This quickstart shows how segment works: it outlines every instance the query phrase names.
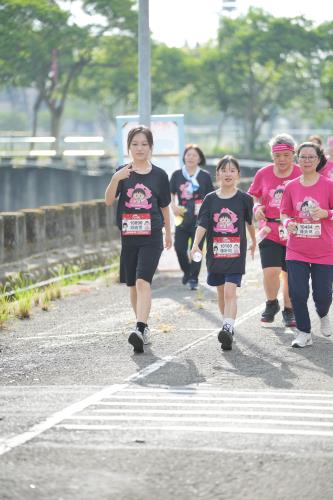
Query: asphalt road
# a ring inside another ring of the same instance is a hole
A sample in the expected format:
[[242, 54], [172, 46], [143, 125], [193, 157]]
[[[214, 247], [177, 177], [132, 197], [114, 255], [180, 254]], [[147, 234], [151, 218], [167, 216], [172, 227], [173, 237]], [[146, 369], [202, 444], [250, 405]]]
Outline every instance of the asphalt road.
[[292, 330], [283, 328], [280, 313], [271, 328], [260, 327], [260, 315], [264, 302], [259, 262], [248, 262], [248, 270], [239, 294], [236, 340], [232, 351], [223, 353], [217, 340], [220, 321], [214, 289], [205, 286], [205, 272], [201, 272], [201, 286], [197, 292], [191, 292], [180, 283], [180, 272], [162, 270], [153, 282], [153, 305], [150, 323], [154, 341], [142, 355], [134, 355], [127, 341], [128, 332], [133, 325], [134, 317], [128, 305], [128, 289], [115, 282], [108, 287], [103, 280], [72, 286], [70, 295], [54, 303], [49, 312], [35, 310], [31, 320], [11, 322], [0, 334], [1, 353], [0, 390], [0, 499], [5, 500], [22, 499], [73, 500], [224, 499], [329, 500], [333, 499], [333, 341], [320, 336], [316, 315], [312, 309], [314, 340], [313, 348], [291, 349]]

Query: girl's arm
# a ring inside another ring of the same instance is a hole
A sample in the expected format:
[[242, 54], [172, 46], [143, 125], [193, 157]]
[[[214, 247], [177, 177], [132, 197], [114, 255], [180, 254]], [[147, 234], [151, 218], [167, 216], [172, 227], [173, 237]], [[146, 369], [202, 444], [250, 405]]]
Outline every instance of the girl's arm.
[[251, 243], [249, 247], [249, 251], [251, 252], [252, 260], [254, 257], [254, 255], [256, 247], [255, 228], [253, 224], [248, 224], [246, 221], [246, 227], [248, 232], [251, 239]]
[[170, 215], [169, 204], [167, 207], [161, 208], [162, 215], [163, 215], [165, 231], [165, 242], [164, 244], [165, 248], [170, 249], [172, 246], [171, 223], [170, 225]]
[[204, 227], [200, 226], [198, 226], [196, 230], [195, 236], [190, 254], [192, 259], [195, 252], [199, 252], [202, 254], [201, 249], [200, 251], [199, 245], [206, 233], [206, 229]]

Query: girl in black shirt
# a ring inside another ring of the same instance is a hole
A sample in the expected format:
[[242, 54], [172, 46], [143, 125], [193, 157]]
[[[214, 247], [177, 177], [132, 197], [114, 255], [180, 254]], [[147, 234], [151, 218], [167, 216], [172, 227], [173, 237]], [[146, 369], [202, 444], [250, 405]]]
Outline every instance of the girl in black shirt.
[[252, 222], [253, 200], [251, 196], [236, 188], [240, 173], [239, 162], [231, 156], [225, 156], [219, 162], [216, 169], [218, 181], [220, 185], [219, 189], [207, 195], [204, 200], [198, 216], [198, 224], [192, 249], [191, 256], [200, 251], [200, 244], [206, 234], [207, 248], [206, 260], [208, 273], [207, 282], [210, 286], [217, 286], [219, 308], [224, 318], [222, 328], [217, 337], [223, 350], [231, 350], [234, 331], [234, 326], [237, 310], [237, 301], [236, 290], [241, 284], [242, 276], [245, 272], [245, 266], [247, 247], [246, 230], [247, 226], [251, 239], [250, 251], [253, 257], [256, 244], [254, 226]]
[[127, 339], [137, 353], [143, 352], [143, 345], [149, 343], [149, 331], [147, 323], [151, 307], [151, 283], [163, 249], [163, 243], [162, 228], [165, 227], [165, 248], [171, 248], [172, 244], [169, 207], [171, 201], [168, 176], [164, 170], [150, 163], [150, 159], [153, 145], [153, 137], [151, 131], [143, 126], [139, 126], [129, 131], [127, 142], [127, 146], [133, 160], [130, 164], [118, 167], [106, 191], [105, 198], [107, 205], [111, 205], [119, 195], [117, 210], [117, 223], [121, 232], [120, 281], [125, 282], [130, 289], [130, 298], [132, 307], [136, 316], [136, 325]]

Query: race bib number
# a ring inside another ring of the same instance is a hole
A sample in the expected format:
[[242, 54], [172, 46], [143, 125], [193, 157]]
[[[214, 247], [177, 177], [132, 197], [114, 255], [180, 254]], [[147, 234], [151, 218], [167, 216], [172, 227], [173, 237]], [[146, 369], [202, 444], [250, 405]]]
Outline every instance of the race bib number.
[[321, 235], [321, 223], [319, 222], [298, 222], [297, 225], [297, 231], [296, 236], [299, 238], [319, 238]]
[[198, 216], [199, 212], [203, 202], [202, 200], [195, 200], [194, 215], [197, 216]]
[[123, 214], [122, 219], [122, 236], [144, 236], [151, 235], [151, 217], [149, 213], [139, 214]]
[[236, 258], [240, 256], [240, 237], [239, 236], [235, 237], [217, 237], [213, 239], [213, 252], [214, 258]]

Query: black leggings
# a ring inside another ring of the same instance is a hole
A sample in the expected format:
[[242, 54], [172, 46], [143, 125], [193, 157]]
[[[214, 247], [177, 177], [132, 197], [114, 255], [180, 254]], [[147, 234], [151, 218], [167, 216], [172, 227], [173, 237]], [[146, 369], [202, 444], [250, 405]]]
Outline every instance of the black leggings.
[[[186, 276], [190, 279], [198, 280], [198, 276], [201, 268], [201, 262], [190, 262], [188, 254], [190, 239], [192, 244], [194, 239], [195, 233], [195, 228], [191, 231], [187, 231], [180, 228], [176, 226], [175, 235], [175, 240], [174, 244], [180, 267], [184, 274]], [[200, 249], [202, 250], [204, 242], [204, 237], [199, 246]]]

